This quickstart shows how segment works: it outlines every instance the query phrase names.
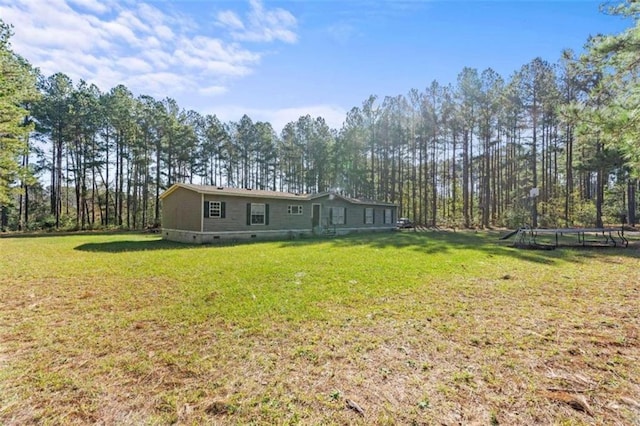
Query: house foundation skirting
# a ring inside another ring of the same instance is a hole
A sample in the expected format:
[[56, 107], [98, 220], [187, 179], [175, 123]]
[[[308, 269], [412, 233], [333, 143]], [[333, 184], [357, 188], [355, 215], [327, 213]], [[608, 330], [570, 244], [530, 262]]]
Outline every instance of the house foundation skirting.
[[[294, 239], [302, 237], [315, 235], [311, 229], [266, 230], [233, 231], [211, 232], [205, 232], [182, 230], [168, 229], [162, 228], [162, 238], [166, 240], [194, 244], [207, 244], [225, 241], [261, 239]], [[363, 227], [351, 227], [347, 228], [335, 228], [335, 235], [343, 235], [358, 232], [368, 232], [391, 231], [394, 227], [381, 228]]]
[[216, 232], [204, 232], [168, 229], [162, 229], [162, 235], [163, 239], [178, 242], [196, 244], [207, 244], [222, 241], [261, 239], [292, 239], [312, 235], [311, 229], [273, 230], [228, 231]]
[[[388, 227], [360, 227], [338, 228], [336, 226], [335, 231], [336, 235], [344, 235], [352, 233], [356, 233], [360, 232], [365, 233], [378, 232], [391, 231], [396, 229], [395, 226], [390, 226]], [[331, 226], [328, 227], [331, 228]]]

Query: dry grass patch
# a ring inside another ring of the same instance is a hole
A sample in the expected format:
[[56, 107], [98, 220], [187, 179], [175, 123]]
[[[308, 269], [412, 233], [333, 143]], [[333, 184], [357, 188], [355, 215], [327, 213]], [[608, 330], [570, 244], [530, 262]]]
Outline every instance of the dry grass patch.
[[401, 233], [390, 235], [363, 235], [339, 239], [260, 243], [234, 246], [192, 247], [166, 243], [149, 236], [115, 235], [0, 239], [1, 269], [9, 272], [0, 276], [0, 424], [171, 424], [634, 424], [640, 422], [640, 277], [637, 248], [596, 250], [521, 251], [497, 245], [492, 234]]

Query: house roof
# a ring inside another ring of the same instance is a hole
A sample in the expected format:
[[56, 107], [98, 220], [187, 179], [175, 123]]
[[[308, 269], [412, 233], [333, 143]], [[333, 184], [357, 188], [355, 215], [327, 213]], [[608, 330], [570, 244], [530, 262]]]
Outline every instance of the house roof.
[[224, 187], [216, 186], [178, 183], [173, 185], [159, 196], [162, 200], [174, 191], [179, 188], [187, 189], [202, 194], [215, 194], [244, 197], [278, 198], [279, 199], [308, 199], [308, 194], [297, 194], [274, 191]]
[[390, 206], [395, 206], [395, 204], [387, 202], [372, 200], [354, 198], [345, 196], [340, 194], [329, 192], [319, 193], [310, 195], [308, 199], [315, 199], [333, 195], [335, 197], [346, 201], [353, 204], [371, 205]]
[[333, 195], [333, 196], [354, 204], [380, 205], [389, 206], [395, 206], [391, 203], [368, 200], [364, 200], [347, 197], [342, 195], [329, 192], [325, 192], [313, 194], [298, 194], [274, 191], [224, 187], [205, 185], [199, 185], [179, 183], [173, 185], [159, 196], [162, 200], [179, 188], [187, 189], [202, 194], [222, 195], [242, 197], [251, 197], [296, 200], [307, 201]]

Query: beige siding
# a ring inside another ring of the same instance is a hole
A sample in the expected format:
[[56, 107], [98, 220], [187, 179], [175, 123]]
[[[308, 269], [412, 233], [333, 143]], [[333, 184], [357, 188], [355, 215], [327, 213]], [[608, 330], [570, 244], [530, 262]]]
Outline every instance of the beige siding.
[[[339, 228], [346, 228], [351, 227], [351, 224], [355, 224], [355, 212], [353, 204], [341, 199], [328, 200], [328, 197], [322, 201], [322, 219], [321, 224], [327, 226]], [[330, 209], [333, 207], [338, 207], [345, 208], [345, 224], [341, 225], [332, 225], [330, 221]]]
[[[288, 200], [242, 197], [216, 196], [205, 195], [205, 201], [219, 201], [225, 203], [225, 218], [204, 218], [204, 232], [229, 232], [238, 231], [253, 232], [283, 230], [311, 230], [311, 203], [306, 200]], [[260, 203], [269, 205], [269, 225], [247, 225], [247, 203]], [[292, 215], [288, 214], [288, 205], [301, 205], [303, 209], [303, 214], [299, 215]]]
[[[306, 197], [298, 198], [290, 194], [285, 196], [294, 198], [283, 199], [281, 195], [249, 193], [237, 189], [228, 193], [217, 193], [218, 191], [200, 192], [197, 186], [177, 185], [164, 194], [162, 201], [162, 216], [163, 238], [171, 240], [198, 244], [209, 243], [224, 239], [279, 238], [297, 238], [304, 235], [341, 234], [352, 232], [390, 230], [394, 228], [397, 217], [397, 208], [392, 205], [382, 205], [374, 203], [353, 202], [342, 197], [328, 194], [310, 199]], [[247, 225], [247, 204], [258, 203], [268, 205], [268, 224]], [[224, 202], [224, 218], [212, 218], [204, 217], [204, 202], [216, 202]], [[346, 223], [338, 225], [330, 224], [330, 207], [340, 207], [345, 209]], [[319, 227], [312, 229], [313, 204], [321, 204]], [[365, 224], [365, 208], [374, 208], [374, 223]], [[383, 224], [384, 212], [388, 208], [392, 210], [392, 223]], [[302, 214], [289, 214], [289, 206], [302, 206]]]
[[[396, 206], [391, 205], [387, 206], [381, 206], [377, 204], [355, 203], [336, 197], [332, 199], [329, 195], [314, 199], [312, 203], [318, 203], [322, 205], [320, 225], [337, 229], [350, 229], [373, 230], [395, 228], [396, 214]], [[346, 208], [346, 223], [341, 225], [330, 225], [330, 207], [339, 207]], [[374, 208], [374, 224], [365, 224], [364, 216], [365, 214], [365, 208]], [[392, 209], [392, 223], [386, 224], [383, 223], [384, 217], [384, 210], [388, 208]]]
[[[395, 227], [395, 222], [397, 219], [395, 213], [395, 206], [384, 207], [380, 206], [370, 205], [355, 206], [360, 209], [360, 218], [355, 218], [353, 219], [359, 221], [358, 226], [369, 228], [375, 228], [393, 226]], [[373, 223], [365, 223], [365, 208], [373, 208]], [[392, 214], [391, 223], [385, 224], [384, 221], [384, 211], [388, 208], [392, 210]]]
[[182, 188], [178, 188], [162, 200], [162, 228], [167, 229], [197, 231], [201, 231], [201, 217], [202, 206], [200, 205], [201, 199], [201, 195], [193, 191]]

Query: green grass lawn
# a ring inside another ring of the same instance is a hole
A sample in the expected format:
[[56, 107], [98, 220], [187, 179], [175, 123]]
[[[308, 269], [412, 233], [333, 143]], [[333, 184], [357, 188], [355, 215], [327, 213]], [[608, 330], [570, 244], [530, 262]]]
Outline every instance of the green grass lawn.
[[[518, 250], [499, 243], [496, 233], [400, 232], [332, 238], [213, 246], [191, 246], [165, 242], [152, 235], [116, 234], [0, 238], [0, 424], [85, 424], [452, 424], [640, 424], [640, 251], [636, 240], [628, 248], [570, 249], [547, 251]], [[357, 404], [363, 413], [349, 407], [347, 401]]]

